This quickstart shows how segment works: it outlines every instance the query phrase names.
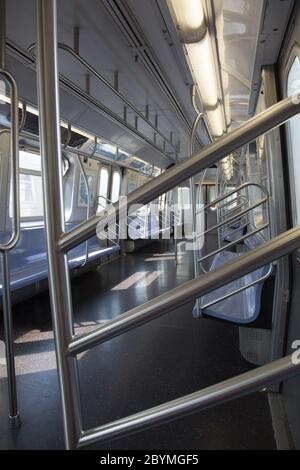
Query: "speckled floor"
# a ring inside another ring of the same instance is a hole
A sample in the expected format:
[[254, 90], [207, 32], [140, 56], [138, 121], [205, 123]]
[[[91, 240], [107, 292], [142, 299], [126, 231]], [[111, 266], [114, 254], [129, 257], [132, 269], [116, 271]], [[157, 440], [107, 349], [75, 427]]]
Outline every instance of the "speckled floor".
[[[238, 350], [238, 327], [205, 319], [195, 320], [192, 316], [192, 303], [182, 308], [173, 311], [163, 317], [112, 340], [79, 356], [79, 368], [85, 428], [102, 424], [192, 392], [248, 370], [252, 367], [243, 360]], [[0, 449], [62, 449], [64, 445], [62, 423], [48, 293], [45, 293], [15, 306], [13, 312], [15, 328], [17, 380], [22, 426], [19, 430], [10, 431], [7, 418], [7, 393], [6, 372], [0, 350]], [[192, 260], [189, 254], [182, 251], [176, 269], [171, 246], [163, 242], [158, 242], [141, 251], [114, 261], [94, 271], [75, 279], [72, 284], [76, 326], [76, 333], [83, 332], [190, 279], [192, 275]], [[99, 449], [275, 449], [275, 444], [267, 398], [262, 392], [140, 433], [93, 447]], [[1, 340], [4, 332], [1, 323]]]

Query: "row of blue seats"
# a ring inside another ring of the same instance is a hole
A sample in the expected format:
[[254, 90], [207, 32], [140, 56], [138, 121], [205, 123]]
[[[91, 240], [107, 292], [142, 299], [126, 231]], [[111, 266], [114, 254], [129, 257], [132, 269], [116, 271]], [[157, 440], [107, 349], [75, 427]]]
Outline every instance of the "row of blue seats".
[[[10, 253], [11, 290], [13, 291], [30, 285], [36, 282], [48, 278], [48, 273], [45, 242], [45, 235], [43, 225], [22, 226], [18, 244]], [[118, 252], [121, 248], [117, 245], [101, 247], [98, 238], [95, 236], [88, 240], [88, 263], [104, 257]], [[86, 256], [86, 242], [69, 251], [68, 257], [70, 269], [78, 268], [85, 262]], [[1, 272], [0, 283], [0, 295], [2, 295], [2, 274]]]

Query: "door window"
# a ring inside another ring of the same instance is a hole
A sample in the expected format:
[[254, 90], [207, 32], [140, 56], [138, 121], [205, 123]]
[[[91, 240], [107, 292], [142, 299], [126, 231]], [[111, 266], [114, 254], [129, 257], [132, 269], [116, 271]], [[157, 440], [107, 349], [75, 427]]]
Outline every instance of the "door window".
[[114, 171], [113, 173], [112, 186], [112, 192], [111, 197], [112, 203], [117, 202], [119, 199], [120, 189], [121, 181], [121, 177], [119, 172], [118, 171]]
[[108, 189], [109, 177], [109, 173], [107, 168], [103, 167], [102, 167], [100, 171], [100, 176], [98, 194], [98, 212], [106, 208], [107, 202]]
[[[290, 160], [291, 164], [290, 167], [291, 179], [292, 201], [294, 225], [300, 225], [300, 187], [299, 183], [300, 177], [300, 116], [299, 114], [290, 120], [288, 125], [289, 133], [289, 140]], [[287, 80], [287, 95], [292, 96], [300, 92], [300, 61], [298, 57], [296, 57], [290, 69]]]

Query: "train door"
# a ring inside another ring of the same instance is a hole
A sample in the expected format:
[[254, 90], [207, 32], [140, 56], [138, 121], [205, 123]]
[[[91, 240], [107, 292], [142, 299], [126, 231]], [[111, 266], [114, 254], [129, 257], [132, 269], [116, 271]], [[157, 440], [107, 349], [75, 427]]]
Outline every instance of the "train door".
[[[290, 27], [287, 41], [282, 52], [279, 63], [280, 85], [283, 98], [293, 95], [300, 92], [300, 5], [297, 3], [294, 20]], [[290, 204], [290, 222], [291, 226], [298, 226], [300, 223], [300, 157], [299, 153], [300, 143], [300, 115], [297, 115], [286, 124], [285, 133], [287, 148], [287, 164], [288, 184]], [[300, 297], [300, 249], [291, 255], [291, 272], [292, 276], [291, 287], [291, 293], [287, 342], [287, 352], [293, 352], [294, 349], [299, 348], [300, 338], [300, 317], [299, 313]], [[300, 402], [299, 398], [300, 390], [300, 378], [298, 377], [288, 381], [283, 385], [283, 395], [285, 402], [288, 419], [294, 442], [296, 448], [300, 448]]]

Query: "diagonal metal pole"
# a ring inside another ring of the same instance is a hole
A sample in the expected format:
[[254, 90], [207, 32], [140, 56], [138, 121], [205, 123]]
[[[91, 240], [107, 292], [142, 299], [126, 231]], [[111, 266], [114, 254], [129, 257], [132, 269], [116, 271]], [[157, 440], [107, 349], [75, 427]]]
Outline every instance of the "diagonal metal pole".
[[[128, 195], [127, 202], [129, 207], [134, 204], [140, 204], [145, 205], [154, 200], [162, 194], [167, 192], [192, 176], [200, 172], [236, 150], [254, 140], [259, 136], [280, 125], [300, 112], [300, 94], [281, 101], [260, 114], [255, 116], [236, 129], [209, 145], [190, 157], [182, 161], [165, 172], [139, 188]], [[59, 244], [60, 248], [67, 251], [94, 235], [98, 223], [102, 220], [107, 220], [106, 216], [102, 213], [89, 219], [66, 233], [62, 234]], [[118, 204], [114, 204], [117, 214], [119, 209]]]

